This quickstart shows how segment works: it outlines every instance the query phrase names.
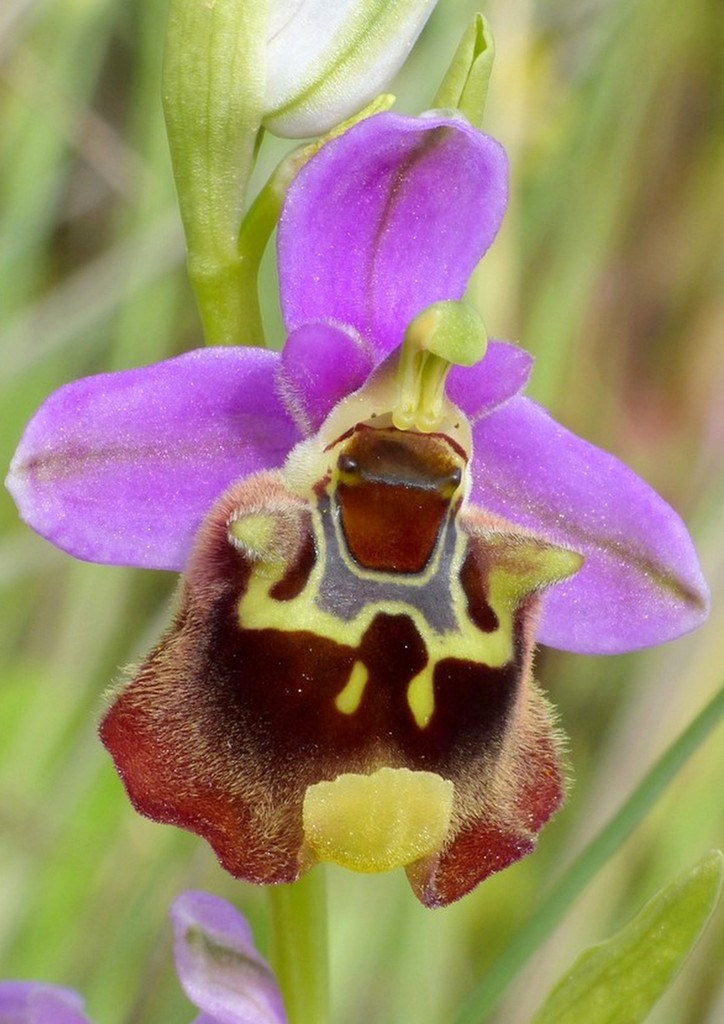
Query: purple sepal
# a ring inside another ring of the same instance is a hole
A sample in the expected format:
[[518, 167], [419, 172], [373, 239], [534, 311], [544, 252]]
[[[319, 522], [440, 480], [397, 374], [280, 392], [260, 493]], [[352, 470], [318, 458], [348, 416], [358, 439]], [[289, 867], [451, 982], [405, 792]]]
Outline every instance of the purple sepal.
[[195, 351], [149, 367], [95, 376], [70, 383], [50, 396], [29, 423], [14, 457], [6, 483], [25, 521], [40, 534], [78, 558], [95, 562], [174, 570], [183, 570], [197, 527], [217, 497], [239, 477], [280, 465], [300, 435], [275, 391], [274, 375], [279, 359], [276, 353], [250, 348], [211, 348]]
[[577, 437], [552, 419], [542, 408], [527, 398], [516, 397], [474, 426], [473, 489], [472, 502], [583, 554], [586, 560], [578, 574], [549, 590], [538, 635], [540, 643], [580, 653], [619, 653], [661, 643], [696, 628], [705, 619], [708, 608], [708, 592], [689, 533], [677, 513], [644, 482], [616, 458]]
[[310, 322], [329, 321], [350, 326], [373, 348], [376, 363], [400, 344], [407, 324], [423, 309], [439, 300], [462, 298], [470, 274], [497, 234], [507, 202], [507, 158], [499, 142], [474, 130], [465, 120], [433, 113], [417, 119], [384, 112], [367, 119], [324, 146], [299, 173], [288, 191], [279, 225], [278, 250], [283, 315], [289, 332]]
[[203, 892], [189, 891], [180, 895], [173, 903], [170, 912], [175, 934], [175, 957], [177, 974], [187, 996], [203, 1012], [195, 1024], [285, 1024], [286, 1018], [279, 989], [270, 968], [254, 947], [250, 929], [242, 915], [224, 900]]

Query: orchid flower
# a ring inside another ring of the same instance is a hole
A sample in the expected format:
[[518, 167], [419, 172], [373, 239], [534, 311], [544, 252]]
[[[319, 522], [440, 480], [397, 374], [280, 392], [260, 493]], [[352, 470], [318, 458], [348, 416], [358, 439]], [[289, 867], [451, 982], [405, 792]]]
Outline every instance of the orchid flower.
[[502, 146], [458, 117], [433, 113], [416, 119], [383, 112], [325, 145], [293, 180], [277, 234], [281, 301], [288, 337], [281, 353], [244, 348], [195, 351], [153, 366], [80, 380], [51, 395], [26, 428], [7, 481], [23, 517], [35, 530], [77, 557], [95, 561], [184, 571], [176, 615], [164, 638], [112, 696], [100, 729], [135, 807], [149, 817], [193, 830], [206, 838], [230, 873], [256, 883], [290, 882], [319, 860], [371, 872], [403, 866], [418, 898], [429, 907], [447, 904], [532, 849], [538, 832], [562, 802], [561, 740], [531, 672], [535, 642], [579, 652], [622, 652], [669, 640], [695, 627], [706, 615], [707, 591], [688, 532], [675, 512], [617, 459], [570, 433], [521, 392], [531, 369], [531, 357], [510, 343], [486, 342], [475, 316], [460, 302], [471, 272], [498, 231], [507, 200], [507, 164]]
[[[187, 997], [201, 1012], [193, 1024], [286, 1024], [286, 1018], [278, 985], [268, 965], [255, 949], [249, 927], [243, 916], [227, 902], [208, 893], [187, 891], [175, 900], [170, 910], [175, 936], [174, 950], [177, 974]], [[83, 1001], [77, 993], [69, 989], [37, 982], [0, 982], [0, 1024], [91, 1024], [83, 1011]]]

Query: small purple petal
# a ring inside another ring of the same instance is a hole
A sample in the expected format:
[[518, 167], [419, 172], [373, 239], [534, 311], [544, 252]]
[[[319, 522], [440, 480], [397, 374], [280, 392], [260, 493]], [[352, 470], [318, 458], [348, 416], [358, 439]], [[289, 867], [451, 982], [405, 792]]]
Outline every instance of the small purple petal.
[[362, 386], [372, 370], [373, 362], [371, 354], [360, 338], [351, 331], [326, 322], [317, 322], [299, 327], [290, 335], [281, 353], [281, 360], [277, 374], [278, 391], [288, 411], [305, 435], [316, 432], [334, 405], [344, 397]]
[[254, 948], [250, 929], [242, 915], [222, 899], [203, 892], [185, 892], [175, 900], [170, 910], [175, 936], [175, 956], [177, 973], [188, 998], [203, 1012], [199, 1020], [211, 1024], [285, 1024], [286, 1020], [280, 992], [270, 968]]
[[250, 473], [279, 466], [300, 435], [275, 392], [274, 376], [279, 354], [256, 349], [222, 348], [195, 351], [153, 366], [83, 379], [64, 386], [48, 398], [26, 428], [6, 482], [24, 520], [36, 531], [76, 557], [97, 562], [176, 570], [183, 569], [198, 524], [215, 500], [235, 480]]
[[447, 379], [446, 391], [450, 399], [464, 411], [473, 424], [520, 392], [527, 384], [533, 364], [533, 357], [525, 350], [507, 342], [490, 341], [483, 360], [471, 367], [454, 366]]
[[689, 534], [681, 519], [648, 485], [613, 456], [589, 444], [563, 428], [535, 403], [525, 398], [515, 398], [475, 425], [472, 502], [585, 555], [586, 561], [578, 574], [549, 591], [539, 635], [540, 643], [582, 653], [618, 653], [664, 642], [696, 628], [707, 615], [708, 593]]
[[9, 982], [0, 982], [0, 1024], [90, 1024], [83, 1012], [83, 1002], [78, 994], [69, 989], [37, 982]]
[[329, 143], [301, 170], [289, 189], [280, 221], [278, 243], [283, 315], [289, 332], [312, 321], [329, 320], [354, 328], [374, 348], [376, 362], [401, 343], [405, 328], [417, 313], [437, 300], [461, 298], [471, 272], [493, 240], [501, 222], [507, 199], [507, 161], [504, 150], [495, 140], [478, 132], [463, 120], [434, 114], [415, 119], [385, 112], [365, 120]]

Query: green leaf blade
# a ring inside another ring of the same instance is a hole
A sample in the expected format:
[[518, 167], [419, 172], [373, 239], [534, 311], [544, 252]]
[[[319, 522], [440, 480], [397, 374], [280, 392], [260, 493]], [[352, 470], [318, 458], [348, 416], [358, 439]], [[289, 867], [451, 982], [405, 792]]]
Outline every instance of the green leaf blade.
[[702, 933], [718, 901], [724, 870], [724, 857], [720, 851], [713, 851], [652, 898], [632, 921], [610, 939], [585, 951], [552, 991], [530, 1024], [640, 1024], [672, 982]]

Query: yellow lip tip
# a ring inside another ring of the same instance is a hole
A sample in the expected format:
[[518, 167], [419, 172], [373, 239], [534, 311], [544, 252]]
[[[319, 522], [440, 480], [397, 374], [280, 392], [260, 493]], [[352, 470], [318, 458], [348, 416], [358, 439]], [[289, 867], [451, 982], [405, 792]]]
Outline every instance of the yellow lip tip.
[[304, 798], [303, 825], [306, 842], [318, 860], [332, 863], [361, 872], [380, 872], [407, 865], [440, 849], [448, 832], [451, 817], [454, 792], [453, 784], [435, 773], [398, 768], [384, 767], [369, 775], [344, 773], [331, 782], [321, 782], [308, 787]]

